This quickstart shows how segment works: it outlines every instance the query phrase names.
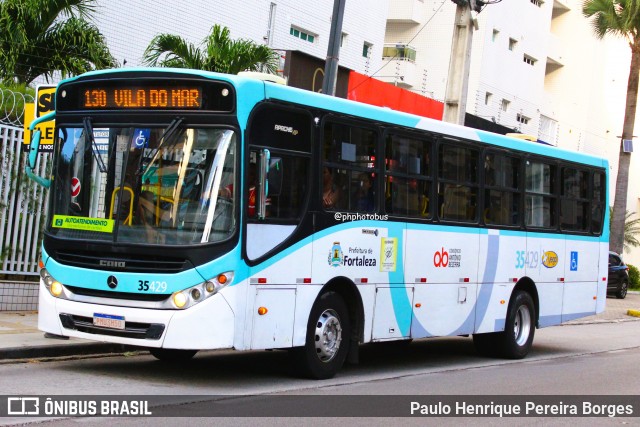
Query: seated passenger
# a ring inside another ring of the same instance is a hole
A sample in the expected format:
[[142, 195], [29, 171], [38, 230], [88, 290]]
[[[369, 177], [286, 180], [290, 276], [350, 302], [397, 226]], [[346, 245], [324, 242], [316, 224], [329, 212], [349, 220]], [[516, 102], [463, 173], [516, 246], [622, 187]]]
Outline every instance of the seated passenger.
[[369, 173], [361, 173], [359, 176], [359, 187], [356, 193], [355, 198], [355, 209], [358, 211], [370, 212], [374, 210], [374, 200], [373, 187]]

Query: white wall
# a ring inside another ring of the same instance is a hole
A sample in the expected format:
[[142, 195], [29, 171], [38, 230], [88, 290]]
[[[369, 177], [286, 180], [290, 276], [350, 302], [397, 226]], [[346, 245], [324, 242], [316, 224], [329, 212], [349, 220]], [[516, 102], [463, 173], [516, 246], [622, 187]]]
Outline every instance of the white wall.
[[[94, 21], [105, 36], [112, 52], [120, 64], [126, 59], [128, 67], [141, 65], [142, 55], [149, 42], [157, 33], [169, 33], [178, 35], [195, 44], [199, 44], [209, 32], [210, 28], [216, 23], [229, 27], [232, 38], [247, 38], [262, 44], [268, 31], [269, 14], [271, 3], [276, 5], [272, 48], [286, 50], [299, 50], [320, 58], [326, 57], [334, 0], [239, 0], [142, 0], [134, 2], [127, 0], [98, 0], [99, 7]], [[364, 0], [348, 0], [346, 6], [342, 31], [347, 34], [347, 42], [340, 53], [340, 64], [362, 73], [371, 68], [378, 68], [381, 62], [383, 40], [388, 6], [387, 0], [378, 0], [371, 2]], [[292, 25], [317, 35], [313, 44], [288, 34]], [[374, 44], [369, 64], [361, 54], [364, 41]]]

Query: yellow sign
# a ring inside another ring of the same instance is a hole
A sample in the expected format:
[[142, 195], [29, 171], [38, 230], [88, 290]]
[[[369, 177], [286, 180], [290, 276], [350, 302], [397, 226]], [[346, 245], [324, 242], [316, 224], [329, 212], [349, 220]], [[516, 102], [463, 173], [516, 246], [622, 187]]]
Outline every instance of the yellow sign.
[[542, 258], [542, 263], [545, 267], [550, 268], [554, 268], [558, 263], [558, 255], [553, 251], [547, 251], [543, 253]]
[[381, 259], [380, 266], [380, 272], [396, 272], [397, 256], [397, 248], [398, 238], [393, 238], [381, 237], [381, 248], [380, 255]]
[[113, 232], [114, 224], [115, 220], [110, 219], [90, 218], [61, 215], [54, 215], [52, 227], [57, 228], [65, 228], [69, 229], [93, 231], [109, 233]]
[[[34, 119], [45, 115], [55, 110], [55, 94], [56, 86], [46, 85], [39, 85], [36, 90], [36, 100], [35, 104], [25, 104], [24, 135], [23, 149], [28, 151], [31, 140], [31, 134], [29, 127]], [[49, 152], [53, 151], [55, 120], [39, 124], [36, 128], [41, 131], [41, 139], [39, 152]]]

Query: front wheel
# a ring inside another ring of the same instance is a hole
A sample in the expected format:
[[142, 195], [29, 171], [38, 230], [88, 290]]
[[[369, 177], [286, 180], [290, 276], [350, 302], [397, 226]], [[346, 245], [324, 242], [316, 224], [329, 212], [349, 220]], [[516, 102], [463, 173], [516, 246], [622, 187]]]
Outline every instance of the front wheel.
[[187, 361], [194, 357], [198, 350], [182, 350], [176, 349], [154, 348], [150, 348], [149, 352], [157, 359], [164, 362], [182, 362]]
[[616, 298], [620, 299], [624, 299], [626, 297], [628, 289], [628, 285], [627, 281], [622, 281], [619, 288], [616, 293]]
[[292, 356], [300, 374], [313, 379], [328, 379], [333, 377], [343, 365], [347, 355], [350, 339], [350, 322], [347, 307], [340, 295], [334, 292], [327, 292], [319, 297], [312, 308], [307, 327], [306, 341], [304, 346], [292, 349]]

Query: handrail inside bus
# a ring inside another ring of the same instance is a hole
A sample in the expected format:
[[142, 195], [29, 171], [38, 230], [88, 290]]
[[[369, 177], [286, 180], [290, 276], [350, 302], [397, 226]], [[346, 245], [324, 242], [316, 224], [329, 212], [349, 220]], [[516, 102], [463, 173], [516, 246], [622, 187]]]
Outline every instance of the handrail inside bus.
[[29, 129], [32, 133], [27, 163], [25, 167], [25, 172], [27, 176], [38, 184], [46, 188], [50, 188], [51, 180], [39, 176], [33, 173], [33, 169], [35, 169], [41, 136], [40, 130], [35, 130], [35, 127], [41, 123], [55, 119], [55, 111], [35, 119], [30, 125]]

